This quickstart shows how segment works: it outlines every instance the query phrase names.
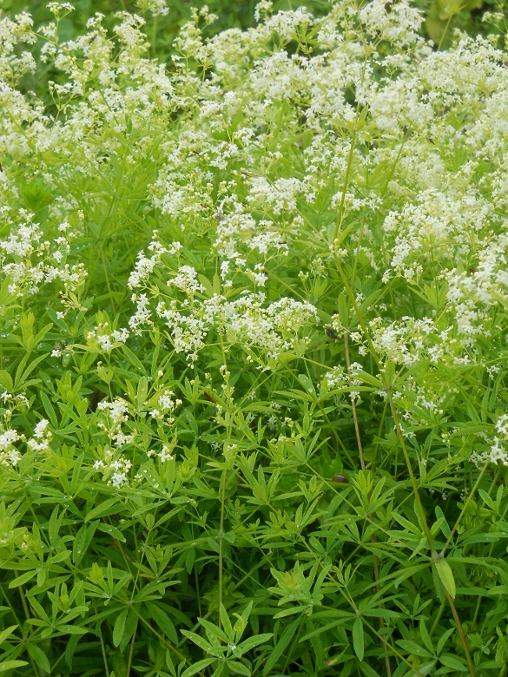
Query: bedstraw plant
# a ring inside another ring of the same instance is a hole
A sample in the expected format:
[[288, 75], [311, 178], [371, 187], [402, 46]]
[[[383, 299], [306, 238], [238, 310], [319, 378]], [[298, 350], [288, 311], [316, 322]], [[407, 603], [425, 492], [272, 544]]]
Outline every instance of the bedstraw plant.
[[[508, 662], [508, 494], [508, 398], [505, 366], [508, 355], [508, 58], [503, 15], [494, 16], [499, 36], [473, 38], [456, 30], [446, 51], [421, 36], [422, 13], [409, 1], [331, 2], [326, 16], [315, 17], [303, 7], [278, 13], [267, 0], [256, 5], [256, 27], [203, 36], [215, 16], [197, 9], [173, 43], [169, 62], [158, 61], [146, 22], [165, 11], [163, 0], [142, 0], [133, 12], [119, 11], [110, 32], [99, 13], [90, 17], [83, 33], [65, 41], [58, 31], [73, 5], [50, 3], [54, 21], [36, 25], [28, 13], [0, 17], [0, 619], [0, 671], [7, 676], [154, 677], [311, 675], [317, 677], [504, 676]], [[27, 89], [41, 68], [49, 79], [44, 97]]]

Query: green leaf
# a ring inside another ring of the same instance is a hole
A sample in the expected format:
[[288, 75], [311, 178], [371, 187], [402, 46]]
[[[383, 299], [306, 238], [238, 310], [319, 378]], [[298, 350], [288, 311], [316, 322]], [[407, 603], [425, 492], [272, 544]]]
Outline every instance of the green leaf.
[[397, 640], [396, 643], [409, 654], [413, 654], [419, 656], [428, 658], [432, 658], [432, 654], [428, 651], [422, 646], [410, 640]]
[[74, 564], [78, 565], [86, 552], [89, 546], [97, 527], [98, 522], [93, 522], [89, 525], [84, 522], [77, 533], [73, 543], [73, 549], [72, 558]]
[[440, 579], [445, 589], [452, 598], [454, 599], [456, 595], [456, 588], [453, 573], [449, 564], [445, 559], [435, 561], [435, 566], [438, 573]]
[[433, 644], [428, 632], [425, 621], [422, 619], [420, 622], [419, 627], [420, 633], [423, 641], [428, 650], [433, 654], [435, 653]]
[[200, 661], [194, 664], [185, 670], [181, 677], [191, 677], [205, 668], [218, 659], [213, 658], [209, 658]]
[[25, 584], [33, 578], [37, 574], [37, 570], [32, 570], [27, 572], [16, 578], [9, 583], [9, 587], [10, 589], [18, 587]]
[[131, 364], [137, 369], [144, 374], [145, 372], [145, 368], [141, 362], [133, 352], [133, 351], [129, 349], [126, 345], [122, 345], [122, 350]]
[[273, 633], [265, 633], [261, 634], [255, 635], [245, 640], [237, 647], [241, 652], [243, 654], [257, 646], [268, 641], [273, 637]]
[[88, 513], [85, 517], [85, 522], [89, 522], [94, 519], [108, 515], [114, 514], [118, 512], [122, 507], [117, 498], [111, 498], [101, 503]]
[[305, 374], [298, 374], [298, 379], [300, 382], [310, 395], [315, 395], [315, 391], [314, 386], [310, 378]]
[[148, 380], [146, 376], [142, 376], [139, 380], [137, 389], [136, 398], [136, 403], [138, 408], [141, 409], [144, 405], [146, 401], [148, 392]]
[[58, 420], [53, 406], [50, 400], [47, 395], [44, 391], [40, 390], [39, 392], [39, 396], [43, 405], [45, 411], [54, 429], [58, 429]]
[[146, 606], [150, 613], [151, 617], [156, 623], [165, 636], [169, 638], [173, 643], [178, 644], [178, 634], [172, 621], [166, 613], [166, 612], [154, 603], [147, 601]]
[[28, 665], [29, 664], [25, 661], [19, 660], [9, 660], [5, 661], [0, 662], [0, 672], [3, 672]]
[[78, 643], [79, 643], [80, 637], [78, 634], [74, 634], [67, 642], [67, 645], [65, 651], [65, 662], [68, 667], [72, 670], [73, 659], [76, 648]]
[[362, 619], [359, 617], [357, 617], [353, 625], [352, 633], [353, 643], [353, 647], [357, 658], [361, 661], [363, 660], [364, 652], [364, 632]]
[[18, 626], [19, 625], [14, 625], [4, 629], [0, 634], [0, 645], [2, 645], [6, 640], [14, 631]]
[[48, 659], [44, 652], [39, 647], [29, 641], [26, 646], [30, 656], [41, 670], [50, 673], [51, 667]]
[[463, 672], [467, 672], [468, 670], [467, 664], [461, 662], [458, 658], [448, 654], [439, 657], [440, 662], [447, 667]]
[[88, 633], [90, 631], [85, 627], [80, 627], [82, 626], [63, 624], [65, 625], [58, 625], [57, 627], [59, 631], [65, 634], [78, 635], [83, 635]]
[[361, 668], [362, 673], [368, 677], [379, 677], [379, 672], [376, 671], [365, 662], [363, 660], [360, 665], [360, 670]]
[[450, 636], [455, 632], [454, 628], [452, 627], [447, 630], [440, 638], [437, 645], [436, 649], [436, 653], [439, 655], [443, 649]]
[[401, 613], [397, 612], [387, 609], [375, 608], [363, 610], [362, 615], [366, 617], [379, 617], [389, 619], [397, 619], [401, 618]]
[[301, 617], [299, 617], [286, 627], [280, 638], [266, 661], [263, 671], [264, 676], [268, 675], [279, 659], [293, 637], [301, 621]]
[[243, 675], [246, 677], [250, 677], [251, 673], [248, 667], [238, 661], [228, 661], [227, 664], [231, 671], [237, 674]]
[[212, 645], [202, 637], [193, 632], [185, 630], [181, 630], [182, 634], [193, 642], [203, 650], [210, 653], [213, 649]]
[[97, 523], [97, 528], [104, 533], [108, 534], [115, 538], [121, 542], [127, 542], [122, 532], [116, 527], [112, 525], [101, 522]]
[[231, 623], [227, 612], [223, 604], [221, 604], [220, 609], [220, 617], [223, 629], [228, 638], [229, 641], [233, 641], [234, 635]]
[[125, 624], [128, 612], [128, 609], [126, 608], [117, 616], [114, 624], [113, 637], [113, 642], [114, 646], [118, 647], [121, 642], [125, 628]]
[[[15, 377], [14, 389], [18, 390], [26, 381], [28, 377], [37, 366], [41, 362], [51, 353], [46, 353], [36, 358], [24, 369], [27, 359], [22, 360], [18, 366]], [[26, 358], [30, 355], [27, 352]]]
[[9, 391], [13, 391], [13, 381], [11, 375], [5, 370], [0, 370], [0, 385], [1, 385]]
[[214, 637], [219, 641], [221, 641], [227, 644], [230, 640], [224, 631], [223, 631], [217, 626], [207, 620], [202, 618], [198, 618], [198, 621], [212, 637]]

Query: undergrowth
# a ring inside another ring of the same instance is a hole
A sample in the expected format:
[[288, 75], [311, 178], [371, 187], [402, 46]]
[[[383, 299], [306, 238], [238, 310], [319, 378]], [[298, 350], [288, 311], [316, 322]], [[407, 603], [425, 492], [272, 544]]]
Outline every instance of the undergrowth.
[[[29, 13], [0, 18], [0, 318], [0, 596], [0, 671], [12, 676], [149, 677], [312, 675], [316, 676], [505, 675], [507, 662], [508, 398], [506, 387], [508, 276], [507, 168], [508, 55], [502, 37], [473, 38], [455, 30], [447, 51], [421, 37], [422, 13], [409, 2], [334, 3], [318, 19], [303, 8], [276, 13], [268, 1], [257, 5], [257, 27], [202, 36], [215, 17], [197, 9], [173, 43], [170, 63], [158, 62], [143, 16], [120, 11], [110, 32], [96, 13], [73, 40], [59, 39], [59, 26], [73, 6], [51, 2], [54, 22], [34, 25]], [[26, 90], [41, 68], [49, 82], [44, 96]], [[163, 1], [146, 0], [143, 12], [164, 13]], [[503, 34], [504, 16], [489, 16]]]

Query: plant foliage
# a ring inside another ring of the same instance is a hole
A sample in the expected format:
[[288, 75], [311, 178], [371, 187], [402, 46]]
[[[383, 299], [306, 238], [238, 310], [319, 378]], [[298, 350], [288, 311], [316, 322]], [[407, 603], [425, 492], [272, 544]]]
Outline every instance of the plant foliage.
[[70, 37], [64, 34], [73, 6], [51, 2], [52, 22], [35, 23], [29, 13], [0, 17], [0, 358], [0, 672], [13, 676], [148, 677], [315, 675], [319, 677], [435, 675], [501, 677], [507, 673], [508, 399], [506, 386], [508, 267], [508, 73], [502, 14], [489, 16], [500, 31], [488, 38], [450, 31], [452, 44], [444, 51], [421, 36], [423, 13], [409, 2], [332, 3], [321, 17], [303, 8], [278, 12], [265, 0], [256, 7], [256, 27], [208, 32], [215, 19], [207, 9], [196, 10], [159, 61], [155, 18], [167, 16], [163, 1], [145, 0], [138, 13], [94, 14]]

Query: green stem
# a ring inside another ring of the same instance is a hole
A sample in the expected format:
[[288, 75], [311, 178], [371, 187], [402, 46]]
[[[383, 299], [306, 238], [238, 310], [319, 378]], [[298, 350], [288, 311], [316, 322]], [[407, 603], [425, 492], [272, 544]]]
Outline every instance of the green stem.
[[371, 338], [370, 333], [363, 318], [357, 303], [352, 289], [345, 274], [339, 257], [336, 252], [333, 252], [333, 257], [342, 281], [358, 319], [358, 321], [368, 343], [371, 354], [379, 369], [382, 367], [381, 362]]
[[440, 51], [444, 42], [446, 36], [449, 28], [452, 17], [452, 14], [449, 14], [449, 17], [443, 33], [440, 40], [438, 47], [438, 51]]
[[[443, 558], [436, 551], [421, 499], [404, 438], [395, 406], [393, 402], [392, 394], [391, 390], [388, 390], [388, 397], [397, 432], [401, 445], [412, 485], [415, 498], [417, 503], [424, 532], [426, 536], [431, 552], [431, 557], [434, 564]], [[455, 620], [468, 665], [471, 677], [475, 677], [475, 670], [469, 650], [467, 642], [454, 601], [449, 593], [445, 591], [446, 597]]]
[[126, 673], [126, 677], [130, 677], [130, 673], [132, 662], [134, 648], [136, 635], [138, 624], [136, 621], [136, 625], [132, 636], [127, 665]]
[[388, 398], [397, 433], [402, 449], [414, 494], [418, 507], [422, 524], [423, 530], [427, 539], [429, 547], [431, 551], [432, 559], [436, 559], [437, 554], [431, 533], [423, 506], [410, 459], [409, 454], [401, 428], [397, 412], [394, 404], [391, 390], [388, 390]]
[[452, 538], [458, 527], [479, 485], [487, 467], [489, 463], [486, 463], [480, 473], [477, 479], [473, 488], [468, 496], [466, 501], [451, 531], [441, 552], [441, 557], [444, 557], [446, 551]]
[[344, 185], [339, 206], [339, 209], [334, 231], [333, 240], [337, 238], [342, 224], [344, 207], [352, 166], [357, 133], [357, 128], [356, 130], [360, 110], [358, 105], [357, 108], [352, 135], [348, 157], [346, 171], [344, 179]]
[[220, 518], [219, 541], [219, 614], [218, 625], [221, 629], [221, 619], [220, 610], [222, 606], [223, 598], [223, 557], [224, 529], [224, 518], [225, 496], [226, 476], [227, 470], [222, 470], [221, 483], [221, 513]]

